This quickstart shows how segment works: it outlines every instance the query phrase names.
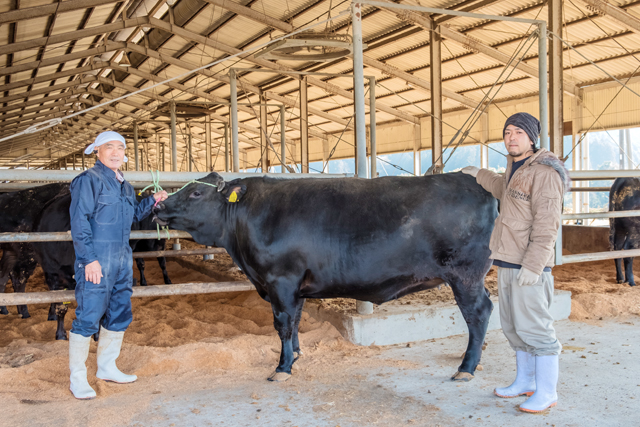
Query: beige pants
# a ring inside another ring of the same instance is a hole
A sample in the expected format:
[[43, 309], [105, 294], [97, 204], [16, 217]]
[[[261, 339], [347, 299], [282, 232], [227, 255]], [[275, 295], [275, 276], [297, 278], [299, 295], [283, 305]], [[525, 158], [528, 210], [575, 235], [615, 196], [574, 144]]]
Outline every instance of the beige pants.
[[499, 306], [501, 325], [504, 333], [513, 349], [517, 351], [524, 351], [537, 356], [548, 355], [558, 355], [563, 348], [557, 339], [553, 325], [553, 319], [549, 312], [550, 307], [553, 299], [554, 287], [552, 272], [543, 272], [536, 284], [529, 286], [519, 286], [517, 282], [517, 276], [520, 270], [498, 267]]

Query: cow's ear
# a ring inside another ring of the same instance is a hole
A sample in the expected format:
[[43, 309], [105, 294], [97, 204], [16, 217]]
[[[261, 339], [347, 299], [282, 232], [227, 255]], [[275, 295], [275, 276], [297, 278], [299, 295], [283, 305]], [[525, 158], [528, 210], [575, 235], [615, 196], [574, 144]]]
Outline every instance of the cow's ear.
[[245, 193], [247, 189], [246, 185], [240, 184], [237, 182], [240, 180], [236, 180], [226, 183], [225, 188], [221, 191], [227, 201], [231, 203], [235, 203], [239, 202]]

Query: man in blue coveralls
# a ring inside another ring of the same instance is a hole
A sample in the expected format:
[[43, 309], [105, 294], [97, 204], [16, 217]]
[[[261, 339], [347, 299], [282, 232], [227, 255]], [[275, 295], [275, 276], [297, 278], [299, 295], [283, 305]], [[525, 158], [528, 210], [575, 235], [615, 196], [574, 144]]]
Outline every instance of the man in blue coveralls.
[[97, 378], [119, 383], [130, 383], [138, 378], [134, 375], [126, 375], [117, 368], [116, 360], [120, 353], [124, 332], [132, 321], [131, 297], [132, 293], [132, 253], [129, 243], [132, 222], [143, 219], [151, 213], [155, 203], [165, 200], [169, 195], [163, 190], [137, 203], [133, 186], [127, 182], [119, 168], [127, 159], [125, 155], [126, 146], [124, 137], [114, 131], [107, 131], [98, 135], [95, 141], [85, 149], [85, 154], [95, 153], [98, 159], [94, 167], [78, 175], [72, 182], [70, 188], [72, 200], [70, 207], [71, 231], [76, 256], [75, 269], [77, 310], [69, 337], [70, 390], [77, 399], [92, 399], [97, 395], [88, 383], [86, 364], [92, 335], [100, 331], [97, 355]]

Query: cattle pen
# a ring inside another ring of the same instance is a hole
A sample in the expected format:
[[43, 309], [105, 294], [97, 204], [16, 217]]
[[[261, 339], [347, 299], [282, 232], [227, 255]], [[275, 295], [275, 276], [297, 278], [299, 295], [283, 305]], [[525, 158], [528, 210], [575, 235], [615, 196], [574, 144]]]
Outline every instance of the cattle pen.
[[[131, 239], [165, 240], [166, 249], [133, 253], [134, 260], [167, 259], [167, 268], [146, 264], [150, 286], [133, 286], [133, 319], [118, 366], [138, 375], [137, 383], [121, 386], [95, 379], [95, 356], [88, 369], [99, 398], [82, 406], [68, 393], [68, 344], [53, 340], [54, 322], [47, 322], [47, 304], [63, 303], [74, 314], [74, 290], [47, 290], [45, 269], [38, 267], [22, 277], [5, 266], [33, 243], [72, 241], [68, 230], [41, 232], [19, 228], [0, 231], [2, 283], [12, 282], [14, 291], [0, 294], [0, 328], [0, 397], [9, 425], [125, 425], [296, 425], [300, 426], [421, 425], [631, 425], [640, 395], [636, 377], [640, 292], [617, 279], [613, 259], [640, 257], [640, 249], [610, 247], [608, 220], [640, 217], [640, 210], [610, 211], [608, 194], [616, 178], [640, 179], [640, 0], [557, 0], [55, 0], [0, 0], [0, 184], [0, 197], [54, 183], [68, 183], [96, 162], [84, 149], [101, 131], [115, 130], [127, 139], [124, 175], [137, 191], [151, 187], [174, 191], [215, 171], [226, 181], [265, 177], [290, 180], [406, 178], [454, 173], [469, 165], [504, 173], [507, 161], [503, 138], [504, 119], [517, 112], [527, 112], [541, 119], [540, 145], [564, 161], [573, 182], [566, 196], [555, 248], [555, 293], [551, 309], [563, 347], [558, 407], [533, 420], [516, 410], [519, 402], [496, 399], [491, 390], [512, 376], [511, 351], [499, 329], [496, 268], [485, 277], [485, 288], [494, 304], [481, 365], [470, 383], [449, 382], [465, 348], [468, 330], [450, 287], [440, 286], [381, 304], [343, 298], [307, 301], [300, 317], [300, 351], [290, 381], [274, 384], [263, 380], [281, 355], [272, 306], [258, 296], [256, 285], [223, 248], [198, 244], [189, 233], [178, 230], [132, 230]], [[0, 215], [17, 216], [27, 207], [0, 205]], [[32, 306], [31, 317], [13, 313], [26, 305]], [[313, 247], [303, 232], [299, 244]], [[332, 208], [319, 204], [312, 207], [320, 213]], [[68, 331], [73, 314], [61, 324]]]

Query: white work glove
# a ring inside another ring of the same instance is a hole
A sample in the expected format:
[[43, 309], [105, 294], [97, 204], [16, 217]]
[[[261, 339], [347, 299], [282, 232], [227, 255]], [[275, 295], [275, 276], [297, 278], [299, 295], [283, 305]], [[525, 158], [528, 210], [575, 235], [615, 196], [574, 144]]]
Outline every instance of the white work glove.
[[536, 274], [522, 266], [517, 276], [518, 284], [520, 286], [529, 286], [533, 285], [537, 283], [541, 275]]
[[476, 177], [480, 169], [480, 168], [473, 166], [468, 166], [461, 169], [462, 174], [463, 173]]

